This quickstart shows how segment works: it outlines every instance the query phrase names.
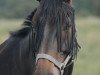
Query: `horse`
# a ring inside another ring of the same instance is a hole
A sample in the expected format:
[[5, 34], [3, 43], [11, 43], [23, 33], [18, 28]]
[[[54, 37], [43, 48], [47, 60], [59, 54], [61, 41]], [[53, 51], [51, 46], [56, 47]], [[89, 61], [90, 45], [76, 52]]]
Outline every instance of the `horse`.
[[27, 16], [23, 24], [22, 23], [22, 28], [16, 31], [10, 33], [10, 37], [3, 43], [0, 46], [0, 75], [72, 75], [73, 68], [75, 59], [80, 46], [79, 45], [76, 38], [76, 31], [74, 17], [74, 9], [71, 4], [71, 0], [37, 0], [39, 1], [39, 5], [32, 13]]

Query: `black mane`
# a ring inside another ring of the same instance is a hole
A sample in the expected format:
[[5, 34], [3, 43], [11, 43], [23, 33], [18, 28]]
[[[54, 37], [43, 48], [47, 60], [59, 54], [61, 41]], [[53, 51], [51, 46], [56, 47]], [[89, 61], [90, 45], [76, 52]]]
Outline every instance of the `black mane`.
[[[72, 26], [72, 36], [71, 43], [67, 46], [69, 46], [67, 50], [66, 48], [66, 52], [68, 52], [69, 49], [69, 51], [73, 56], [74, 58], [77, 54], [77, 51], [79, 46], [77, 42], [76, 35], [75, 37], [76, 32], [74, 20], [74, 10], [70, 5], [63, 2], [61, 3], [57, 3], [57, 0], [43, 0], [40, 2], [40, 6], [36, 9], [28, 16], [27, 17], [25, 20], [25, 22], [23, 24], [23, 28], [18, 31], [16, 31], [12, 33], [11, 34], [12, 38], [13, 37], [25, 38], [26, 36], [30, 36], [33, 43], [32, 43], [34, 47], [33, 48], [34, 51], [37, 51], [38, 50], [40, 45], [43, 38], [44, 28], [46, 25], [47, 22], [48, 24], [48, 25], [51, 29], [55, 29], [56, 31], [56, 37], [58, 44], [57, 42], [58, 46], [58, 51], [62, 51], [61, 48], [61, 25], [65, 25], [65, 30], [68, 30], [70, 26], [71, 28]], [[68, 41], [67, 38], [66, 40]]]
[[12, 32], [11, 31], [11, 36], [14, 37], [24, 38], [31, 32], [33, 27], [32, 20], [33, 17], [37, 9], [36, 9], [30, 13], [26, 18], [23, 24], [22, 23], [22, 28], [19, 30]]

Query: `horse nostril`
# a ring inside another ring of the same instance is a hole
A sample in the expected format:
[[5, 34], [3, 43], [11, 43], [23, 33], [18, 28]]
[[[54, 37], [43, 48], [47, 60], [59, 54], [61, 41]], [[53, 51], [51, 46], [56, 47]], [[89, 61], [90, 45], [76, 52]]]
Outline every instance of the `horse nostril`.
[[38, 72], [34, 74], [36, 75], [55, 75], [53, 73], [46, 71], [44, 72]]
[[56, 66], [55, 68], [55, 65], [49, 61], [45, 59], [39, 59], [37, 63], [37, 65], [35, 71], [35, 75], [60, 75], [59, 70], [58, 70]]
[[45, 75], [55, 75], [53, 73], [49, 72], [47, 72], [49, 73]]

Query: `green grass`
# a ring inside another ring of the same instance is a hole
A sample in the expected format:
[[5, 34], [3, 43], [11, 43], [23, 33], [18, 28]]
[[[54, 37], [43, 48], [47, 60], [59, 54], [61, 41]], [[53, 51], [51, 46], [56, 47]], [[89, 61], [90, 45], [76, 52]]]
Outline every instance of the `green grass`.
[[90, 17], [86, 18], [78, 18], [76, 21], [78, 32], [77, 30], [78, 34], [77, 32], [78, 36], [78, 40], [81, 46], [81, 49], [78, 55], [78, 56], [77, 60], [75, 64], [74, 71], [73, 75], [100, 75], [100, 59], [99, 61], [100, 55], [100, 49], [99, 51], [100, 47], [100, 18], [93, 17]]
[[22, 26], [20, 25], [24, 22], [22, 22], [23, 20], [18, 19], [20, 20], [10, 19], [11, 20], [7, 19], [0, 19], [0, 43], [1, 43], [6, 40], [9, 36], [9, 32], [16, 30], [20, 27]]
[[[75, 62], [74, 70], [73, 75], [100, 75], [100, 58], [99, 60], [100, 56], [100, 18], [92, 17], [88, 17], [86, 18], [77, 18], [76, 21], [77, 32], [77, 36], [79, 43], [81, 46], [81, 48], [78, 54], [77, 60]], [[22, 23], [23, 20], [11, 20], [1, 19], [0, 22], [0, 43], [1, 43], [6, 39], [8, 38], [8, 32], [11, 31], [12, 31], [19, 28]]]

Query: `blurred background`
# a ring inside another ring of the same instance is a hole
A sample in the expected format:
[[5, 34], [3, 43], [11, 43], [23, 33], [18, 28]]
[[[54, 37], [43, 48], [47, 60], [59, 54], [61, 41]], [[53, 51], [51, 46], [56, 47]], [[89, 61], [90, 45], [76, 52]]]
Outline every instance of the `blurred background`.
[[[81, 48], [78, 54], [77, 59], [75, 63], [73, 75], [100, 75], [100, 0], [73, 0], [73, 7], [75, 8], [76, 12], [76, 19], [77, 35], [78, 40], [81, 47]], [[16, 30], [20, 28], [22, 23], [23, 23], [25, 17], [32, 11], [37, 7], [38, 3], [37, 1], [33, 0], [0, 0], [0, 43], [1, 43], [6, 40], [9, 36], [9, 32], [12, 31]]]

